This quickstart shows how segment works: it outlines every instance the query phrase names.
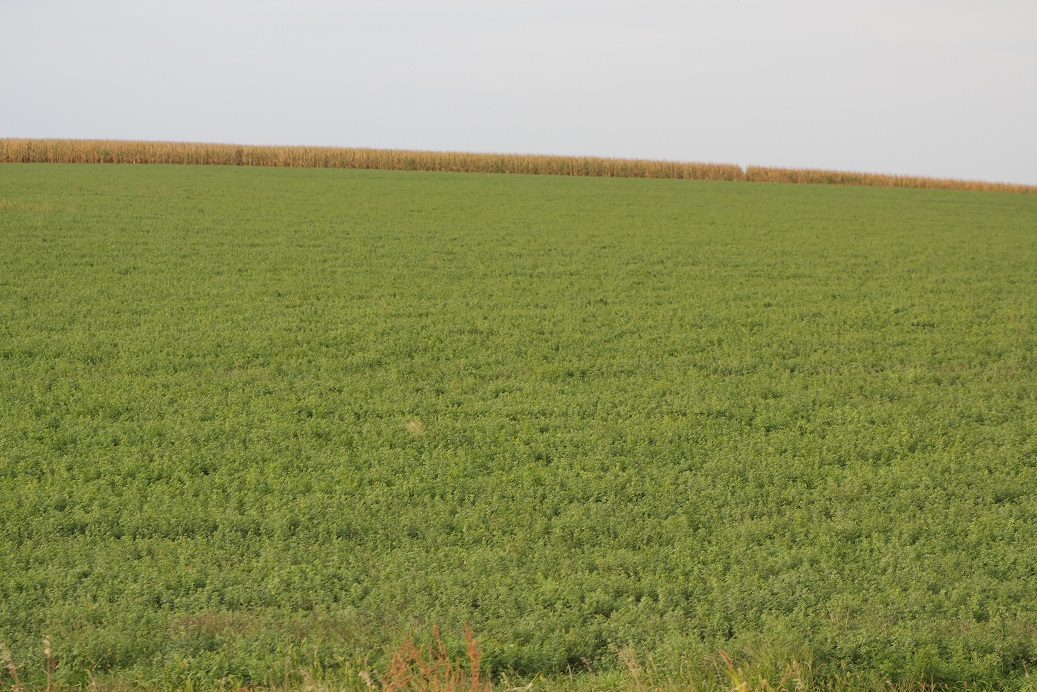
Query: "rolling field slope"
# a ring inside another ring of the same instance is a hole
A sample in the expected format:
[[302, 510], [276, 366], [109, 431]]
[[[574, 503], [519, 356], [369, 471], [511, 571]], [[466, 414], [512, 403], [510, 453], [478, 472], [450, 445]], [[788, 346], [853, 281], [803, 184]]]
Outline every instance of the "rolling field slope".
[[63, 684], [114, 679], [158, 687], [298, 683], [304, 675], [355, 686], [385, 670], [388, 648], [442, 626], [451, 653], [463, 658], [462, 625], [468, 622], [484, 649], [483, 670], [518, 681], [579, 671], [571, 685], [608, 683], [632, 650], [657, 680], [702, 685], [725, 679], [718, 652], [776, 683], [790, 661], [805, 662], [818, 684], [1024, 684], [1037, 656], [1037, 197], [996, 193], [690, 181], [233, 167], [2, 164], [0, 172], [0, 631], [23, 682], [45, 683], [41, 641], [47, 635]]

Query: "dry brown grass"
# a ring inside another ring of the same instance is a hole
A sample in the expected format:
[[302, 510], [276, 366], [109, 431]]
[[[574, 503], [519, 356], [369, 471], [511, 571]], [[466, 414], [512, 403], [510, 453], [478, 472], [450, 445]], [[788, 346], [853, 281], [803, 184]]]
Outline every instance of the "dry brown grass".
[[0, 680], [5, 676], [10, 676], [12, 682], [10, 688], [12, 692], [19, 692], [24, 689], [21, 684], [17, 667], [14, 662], [9, 650], [5, 643], [0, 642]]
[[425, 425], [420, 418], [413, 418], [405, 425], [409, 433], [413, 438], [418, 439], [424, 436], [426, 429]]
[[431, 692], [480, 692], [492, 690], [492, 685], [480, 677], [480, 665], [482, 651], [470, 627], [466, 624], [464, 628], [467, 647], [468, 668], [451, 659], [437, 627], [433, 628], [434, 646], [424, 647], [416, 644], [409, 638], [405, 638], [400, 646], [393, 652], [387, 669], [381, 680], [382, 688], [385, 692], [396, 692], [402, 690], [427, 690]]
[[[22, 683], [18, 673], [18, 667], [14, 662], [9, 649], [5, 643], [0, 642], [0, 678], [9, 675], [11, 679], [11, 692], [26, 692], [26, 688]], [[54, 681], [57, 664], [52, 651], [49, 637], [44, 637], [43, 642], [43, 651], [46, 661], [46, 680], [44, 692], [57, 692], [61, 688]]]

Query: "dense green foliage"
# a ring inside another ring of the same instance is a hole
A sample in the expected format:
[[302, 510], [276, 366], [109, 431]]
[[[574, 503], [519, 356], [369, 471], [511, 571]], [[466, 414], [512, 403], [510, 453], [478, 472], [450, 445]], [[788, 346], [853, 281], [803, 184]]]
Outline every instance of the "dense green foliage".
[[347, 672], [384, 663], [384, 648], [411, 629], [440, 623], [458, 647], [462, 622], [470, 622], [485, 649], [484, 666], [519, 675], [616, 666], [615, 645], [630, 644], [663, 675], [682, 676], [722, 648], [744, 658], [812, 656], [816, 671], [844, 678], [998, 682], [1037, 665], [1037, 199], [1009, 194], [699, 182], [323, 170], [13, 164], [0, 166], [0, 630], [27, 679], [43, 675], [40, 640], [49, 634], [64, 682], [113, 673], [167, 687], [192, 679], [277, 682], [297, 667]]

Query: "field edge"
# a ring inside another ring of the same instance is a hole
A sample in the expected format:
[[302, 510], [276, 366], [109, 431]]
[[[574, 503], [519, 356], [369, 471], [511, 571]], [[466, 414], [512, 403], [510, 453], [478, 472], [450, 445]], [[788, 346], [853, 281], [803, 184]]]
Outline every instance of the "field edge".
[[1037, 193], [1037, 186], [1007, 183], [846, 171], [754, 166], [742, 167], [735, 164], [576, 156], [449, 152], [339, 147], [252, 145], [185, 142], [63, 139], [0, 138], [0, 163], [79, 163], [168, 164], [356, 169], [608, 177], [838, 185], [1027, 193]]

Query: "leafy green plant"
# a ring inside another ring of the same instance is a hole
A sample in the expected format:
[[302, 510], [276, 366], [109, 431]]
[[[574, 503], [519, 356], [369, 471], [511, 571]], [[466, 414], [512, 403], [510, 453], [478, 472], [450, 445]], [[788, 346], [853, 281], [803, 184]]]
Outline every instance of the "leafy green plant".
[[[721, 182], [210, 166], [80, 166], [1, 164], [0, 174], [0, 586], [0, 631], [23, 687], [107, 685], [158, 689], [315, 686], [361, 689], [382, 679], [405, 634], [441, 623], [451, 661], [465, 661], [464, 645], [448, 636], [466, 621], [479, 634], [481, 681], [549, 689], [638, 685], [656, 687], [720, 689], [730, 683], [719, 651], [726, 652], [749, 685], [835, 687], [1014, 687], [1024, 689], [1037, 655], [1037, 609], [1030, 567], [1037, 562], [1037, 334], [1034, 330], [1037, 209], [1031, 196], [870, 187], [742, 185]], [[49, 676], [38, 645], [47, 634], [57, 663]]]

